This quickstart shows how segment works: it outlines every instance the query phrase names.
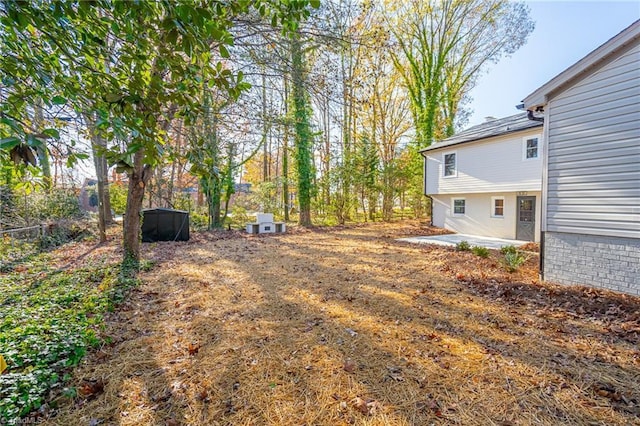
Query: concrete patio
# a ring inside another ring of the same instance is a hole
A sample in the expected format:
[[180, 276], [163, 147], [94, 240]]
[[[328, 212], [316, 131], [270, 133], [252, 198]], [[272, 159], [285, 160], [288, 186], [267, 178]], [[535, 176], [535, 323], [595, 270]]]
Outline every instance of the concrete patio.
[[481, 246], [490, 249], [499, 249], [504, 246], [512, 245], [517, 247], [530, 242], [528, 241], [496, 238], [466, 234], [444, 234], [446, 235], [425, 236], [411, 237], [398, 239], [398, 241], [403, 241], [422, 244], [432, 244], [446, 246], [455, 246], [462, 241], [467, 241], [472, 246]]

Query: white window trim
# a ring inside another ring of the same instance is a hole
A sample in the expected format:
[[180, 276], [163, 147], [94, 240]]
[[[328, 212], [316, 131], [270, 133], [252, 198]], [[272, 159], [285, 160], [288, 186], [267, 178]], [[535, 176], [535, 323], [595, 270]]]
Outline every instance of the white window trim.
[[[451, 203], [451, 212], [452, 216], [456, 216], [461, 217], [466, 215], [466, 198], [460, 197], [456, 197], [458, 198], [452, 198]], [[464, 201], [465, 207], [464, 205], [465, 212], [463, 213], [455, 213], [455, 201], [457, 201], [460, 200]]]
[[[442, 177], [445, 179], [454, 178], [458, 176], [458, 158], [457, 151], [450, 151], [446, 152], [442, 152], [442, 163], [443, 167], [442, 172]], [[451, 155], [452, 154], [456, 155], [455, 156], [455, 173], [451, 175], [445, 175], [446, 167], [445, 159], [447, 155]]]
[[[522, 138], [522, 161], [535, 161], [540, 159], [542, 154], [542, 139], [541, 135], [533, 135], [527, 136]], [[527, 140], [531, 139], [537, 139], [537, 157], [527, 158]]]
[[[502, 219], [506, 216], [504, 214], [505, 212], [504, 211], [506, 207], [505, 202], [505, 197], [503, 196], [492, 196], [491, 199], [491, 207], [490, 216], [493, 218], [497, 218]], [[495, 201], [497, 200], [502, 200], [503, 202], [503, 214], [501, 215], [496, 215], [495, 212]]]

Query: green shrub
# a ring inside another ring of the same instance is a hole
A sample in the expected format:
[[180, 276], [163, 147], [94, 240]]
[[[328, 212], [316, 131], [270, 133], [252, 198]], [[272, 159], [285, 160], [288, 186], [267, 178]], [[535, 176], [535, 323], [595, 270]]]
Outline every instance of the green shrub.
[[234, 228], [244, 229], [247, 223], [253, 222], [253, 219], [248, 216], [246, 208], [239, 206], [234, 206], [230, 214], [227, 218], [227, 224]]
[[47, 234], [40, 238], [38, 242], [40, 250], [45, 250], [60, 246], [71, 241], [76, 241], [81, 240], [92, 235], [91, 229], [91, 225], [82, 221], [72, 221], [64, 220], [58, 222], [50, 228]]
[[116, 214], [120, 215], [124, 214], [126, 207], [127, 198], [128, 190], [127, 186], [120, 182], [115, 182], [109, 186], [109, 195], [111, 208]]
[[471, 249], [471, 247], [468, 241], [464, 240], [456, 244], [456, 251], [470, 251]]
[[505, 255], [510, 254], [516, 254], [517, 252], [517, 250], [515, 246], [511, 245], [506, 245], [508, 246], [502, 246], [500, 250], [501, 254]]
[[35, 203], [31, 206], [32, 212], [41, 220], [48, 220], [71, 219], [83, 217], [83, 212], [80, 206], [78, 196], [75, 191], [66, 189], [53, 189], [48, 193], [43, 193], [33, 196]]
[[489, 251], [486, 247], [479, 246], [475, 246], [471, 248], [472, 253], [480, 257], [485, 258], [489, 257], [490, 252]]
[[190, 225], [191, 229], [196, 230], [206, 230], [208, 226], [208, 218], [207, 214], [200, 213], [193, 211], [189, 213], [190, 219]]
[[513, 251], [508, 251], [504, 254], [504, 258], [502, 262], [506, 270], [511, 273], [517, 271], [519, 267], [525, 263], [527, 259], [525, 255], [521, 252], [517, 250]]

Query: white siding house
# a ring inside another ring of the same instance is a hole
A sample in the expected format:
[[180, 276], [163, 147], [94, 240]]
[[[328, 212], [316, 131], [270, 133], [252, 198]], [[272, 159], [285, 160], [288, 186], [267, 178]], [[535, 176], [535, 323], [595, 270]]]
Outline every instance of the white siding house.
[[524, 99], [524, 108], [539, 116], [544, 112], [545, 130], [544, 134], [543, 207], [542, 230], [543, 234], [542, 271], [543, 279], [569, 284], [585, 284], [612, 289], [632, 294], [640, 293], [640, 22], [636, 22]]
[[529, 120], [525, 112], [511, 117], [489, 120], [482, 124], [472, 127], [421, 151], [424, 158], [424, 193], [432, 198], [432, 224], [457, 232], [502, 238], [538, 241], [540, 232], [542, 153], [542, 122]]

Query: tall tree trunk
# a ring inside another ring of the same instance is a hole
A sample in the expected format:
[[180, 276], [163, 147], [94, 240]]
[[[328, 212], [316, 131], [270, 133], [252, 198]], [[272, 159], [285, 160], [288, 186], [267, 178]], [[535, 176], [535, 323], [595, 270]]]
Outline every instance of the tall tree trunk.
[[266, 85], [266, 73], [264, 65], [262, 67], [262, 113], [263, 127], [262, 131], [263, 155], [263, 182], [269, 181], [269, 155], [267, 143], [268, 132], [267, 115]]
[[229, 206], [231, 197], [235, 191], [233, 176], [234, 166], [233, 161], [235, 154], [234, 145], [230, 143], [228, 146], [227, 155], [227, 162], [224, 177], [224, 213], [221, 220], [221, 225], [224, 225], [229, 213]]
[[95, 121], [91, 115], [87, 113], [84, 117], [89, 129], [92, 145], [92, 152], [97, 181], [98, 203], [98, 225], [100, 237], [100, 242], [106, 242], [106, 225], [113, 222], [108, 187], [108, 168], [106, 158], [104, 152], [106, 148], [106, 141], [99, 133], [95, 126]]
[[284, 109], [283, 142], [282, 175], [282, 191], [284, 211], [284, 219], [286, 223], [290, 220], [289, 213], [290, 209], [289, 190], [289, 183], [288, 179], [289, 173], [289, 148], [288, 144], [289, 138], [289, 124], [288, 97], [289, 95], [288, 80], [285, 74], [284, 81]]
[[[174, 190], [176, 178], [176, 173], [178, 173], [178, 181], [180, 181], [179, 168], [181, 166], [180, 162], [177, 160], [172, 162], [171, 168], [170, 179], [168, 183], [167, 190], [167, 202], [169, 207], [173, 208], [174, 204]], [[178, 127], [175, 133], [176, 137], [176, 144], [175, 149], [178, 154], [181, 154], [181, 149], [183, 120], [179, 120]]]
[[134, 162], [133, 169], [128, 173], [129, 183], [128, 187], [127, 204], [123, 220], [124, 259], [138, 264], [140, 260], [141, 230], [141, 213], [143, 200], [146, 186], [151, 176], [153, 171], [151, 167], [143, 164], [144, 153], [144, 149], [140, 149], [134, 155]]
[[299, 222], [301, 226], [311, 226], [311, 191], [313, 175], [312, 172], [312, 160], [311, 153], [312, 137], [309, 124], [309, 116], [308, 105], [304, 85], [304, 61], [302, 48], [299, 34], [294, 34], [291, 41], [292, 69], [292, 90], [294, 109], [296, 136], [295, 134], [298, 180]]
[[[105, 155], [102, 152], [99, 156], [100, 168], [101, 177], [97, 177], [99, 186], [102, 182], [102, 197], [99, 199], [103, 207], [105, 225], [113, 224], [114, 220], [111, 208], [108, 169], [109, 171], [108, 163]], [[100, 136], [99, 143], [106, 148], [106, 140]]]
[[[35, 148], [38, 159], [43, 175], [43, 182], [45, 191], [50, 192], [52, 188], [52, 178], [48, 150], [44, 139], [42, 145]], [[39, 132], [44, 128], [44, 115], [42, 105], [39, 104], [34, 107], [34, 121], [35, 127]]]

